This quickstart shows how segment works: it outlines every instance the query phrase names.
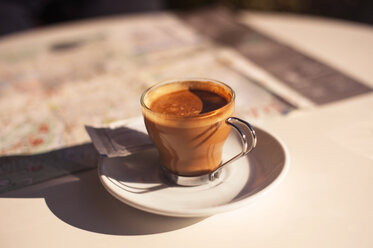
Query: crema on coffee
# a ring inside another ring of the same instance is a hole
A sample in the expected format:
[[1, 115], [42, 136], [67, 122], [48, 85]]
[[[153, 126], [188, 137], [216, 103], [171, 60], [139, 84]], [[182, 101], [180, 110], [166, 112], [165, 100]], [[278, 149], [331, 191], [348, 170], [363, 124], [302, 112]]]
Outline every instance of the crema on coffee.
[[215, 93], [209, 91], [203, 90], [187, 89], [189, 90], [182, 90], [165, 94], [160, 96], [151, 103], [150, 109], [157, 112], [170, 115], [185, 116], [196, 116], [200, 114], [206, 113], [220, 108], [227, 104], [227, 99]]

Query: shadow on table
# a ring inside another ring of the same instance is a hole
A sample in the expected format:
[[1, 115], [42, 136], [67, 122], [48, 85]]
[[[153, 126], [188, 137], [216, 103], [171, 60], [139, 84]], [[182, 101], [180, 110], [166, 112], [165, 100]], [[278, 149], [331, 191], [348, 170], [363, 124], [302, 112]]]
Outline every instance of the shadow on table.
[[[1, 198], [44, 198], [47, 205], [54, 215], [63, 221], [75, 227], [93, 232], [116, 235], [140, 235], [160, 233], [171, 231], [186, 227], [205, 219], [203, 218], [184, 218], [166, 217], [152, 214], [138, 210], [127, 205], [114, 198], [104, 189], [99, 180], [96, 169], [92, 169], [87, 171], [77, 173], [27, 187], [20, 190], [14, 190], [1, 194]], [[70, 162], [63, 160], [64, 156], [55, 156], [61, 153], [67, 153], [75, 157], [79, 157], [81, 151], [84, 150], [86, 154], [91, 152], [93, 157], [98, 155], [91, 144], [85, 144], [80, 146], [66, 148], [43, 154], [26, 156], [18, 156], [6, 157], [6, 162], [11, 164], [18, 160], [27, 161], [36, 165], [42, 161], [47, 161], [54, 160], [55, 163]], [[4, 163], [4, 156], [0, 160]], [[92, 160], [97, 162], [97, 158]]]

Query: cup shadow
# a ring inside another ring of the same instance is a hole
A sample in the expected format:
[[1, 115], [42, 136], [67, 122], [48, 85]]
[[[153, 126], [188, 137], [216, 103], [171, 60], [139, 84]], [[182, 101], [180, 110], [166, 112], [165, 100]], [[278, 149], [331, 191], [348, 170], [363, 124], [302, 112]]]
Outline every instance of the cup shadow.
[[98, 159], [98, 155], [91, 143], [82, 145], [66, 148], [42, 154], [25, 156], [20, 156], [0, 157], [0, 165], [2, 166], [6, 164], [10, 165], [27, 160], [29, 164], [34, 165], [53, 161], [60, 164], [73, 162], [60, 155], [67, 153], [76, 158], [80, 158], [80, 153], [83, 149], [86, 157], [88, 151], [93, 158], [86, 160], [92, 164], [86, 164], [87, 168], [92, 167], [96, 169], [90, 169], [51, 180], [35, 184], [27, 187], [6, 192], [0, 195], [1, 198], [44, 198], [47, 205], [51, 212], [59, 219], [72, 226], [85, 230], [98, 233], [116, 235], [143, 235], [167, 232], [183, 228], [192, 225], [201, 221], [206, 218], [182, 218], [162, 216], [149, 213], [131, 207], [121, 202], [110, 195], [104, 188], [100, 182], [96, 168]]

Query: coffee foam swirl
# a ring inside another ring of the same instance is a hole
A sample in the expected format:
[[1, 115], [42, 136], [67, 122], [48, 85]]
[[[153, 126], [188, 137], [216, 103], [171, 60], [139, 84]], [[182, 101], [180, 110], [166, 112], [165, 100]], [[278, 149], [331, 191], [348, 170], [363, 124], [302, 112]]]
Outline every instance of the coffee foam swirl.
[[[193, 127], [213, 125], [215, 122], [223, 121], [230, 116], [232, 116], [234, 111], [234, 94], [230, 87], [222, 83], [217, 84], [216, 82], [207, 80], [205, 81], [198, 80], [198, 81], [191, 80], [189, 81], [175, 81], [154, 86], [147, 91], [142, 97], [143, 112], [144, 118], [155, 123], [166, 126], [183, 127]], [[183, 115], [178, 115], [154, 111], [151, 107], [154, 102], [161, 98], [174, 92], [183, 91], [187, 90], [191, 91], [196, 90], [207, 91], [220, 96], [226, 100], [227, 104], [215, 110], [206, 113]]]

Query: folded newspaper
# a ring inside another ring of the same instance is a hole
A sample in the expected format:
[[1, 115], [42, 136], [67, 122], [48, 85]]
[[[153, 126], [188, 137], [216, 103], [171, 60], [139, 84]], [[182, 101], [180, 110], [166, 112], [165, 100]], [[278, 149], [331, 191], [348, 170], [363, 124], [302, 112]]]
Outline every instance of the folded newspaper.
[[101, 156], [110, 157], [128, 156], [142, 150], [153, 148], [155, 147], [151, 140], [147, 134], [145, 126], [142, 118], [134, 118], [136, 119], [131, 119], [119, 121], [113, 123], [108, 126], [104, 127], [96, 127], [86, 126], [86, 129], [94, 145], [94, 146]]

